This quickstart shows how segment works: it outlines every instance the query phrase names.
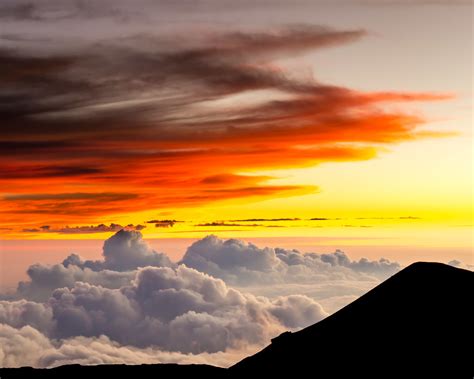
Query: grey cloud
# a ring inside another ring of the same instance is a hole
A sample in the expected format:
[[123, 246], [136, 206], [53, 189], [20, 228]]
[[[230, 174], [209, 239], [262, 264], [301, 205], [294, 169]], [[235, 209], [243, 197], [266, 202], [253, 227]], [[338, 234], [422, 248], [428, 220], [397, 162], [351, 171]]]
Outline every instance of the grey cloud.
[[348, 42], [358, 39], [366, 34], [364, 30], [356, 30], [341, 32], [335, 35], [331, 29], [326, 27], [320, 26], [297, 25], [271, 33], [256, 33], [252, 34], [240, 33], [231, 33], [216, 41], [227, 49], [238, 51], [244, 50], [252, 55], [258, 55], [273, 54], [280, 55], [289, 53], [293, 54], [306, 51], [312, 49]]
[[20, 300], [16, 301], [0, 301], [0, 324], [7, 324], [13, 327], [18, 328], [26, 326], [31, 326], [44, 332], [47, 333], [51, 332], [55, 327], [55, 323], [53, 317], [52, 309], [41, 303], [38, 303], [25, 300]]
[[328, 314], [332, 314], [342, 308], [369, 291], [380, 283], [373, 280], [348, 279], [340, 280], [332, 280], [321, 278], [313, 283], [302, 283], [274, 284], [270, 286], [255, 285], [253, 286], [241, 286], [236, 288], [242, 291], [247, 291], [257, 296], [264, 296], [270, 298], [275, 298], [279, 296], [288, 296], [296, 294], [305, 296], [316, 300]]
[[102, 267], [118, 271], [123, 271], [145, 266], [173, 266], [173, 264], [165, 254], [156, 252], [144, 241], [140, 232], [134, 231], [121, 230], [109, 239], [105, 241], [103, 249], [104, 263]]
[[270, 308], [270, 312], [288, 328], [292, 329], [300, 327], [300, 325], [310, 325], [312, 320], [320, 318], [325, 312], [319, 304], [315, 305], [313, 301], [306, 296], [300, 295], [292, 295], [285, 297], [280, 297], [275, 300]]
[[31, 326], [25, 326], [18, 329], [6, 324], [0, 323], [0, 367], [7, 367], [37, 366], [41, 356], [47, 349], [51, 349], [53, 346], [50, 340], [43, 334]]
[[[275, 298], [280, 294], [305, 294], [319, 301], [333, 296], [352, 295], [359, 295], [400, 269], [400, 264], [383, 259], [371, 261], [363, 258], [355, 262], [340, 251], [330, 254], [304, 254], [298, 251], [278, 248], [260, 248], [253, 244], [234, 239], [222, 240], [214, 236], [210, 236], [195, 242], [190, 246], [180, 262], [174, 264], [164, 253], [158, 253], [152, 249], [137, 231], [121, 230], [104, 243], [102, 260], [84, 260], [76, 254], [69, 255], [62, 263], [53, 265], [35, 264], [26, 271], [30, 279], [19, 283], [16, 296], [32, 300], [45, 301], [55, 289], [64, 287], [71, 288], [79, 281], [107, 288], [116, 289], [131, 283], [137, 268], [146, 266], [163, 267], [177, 267], [179, 263], [224, 280], [227, 284], [250, 289], [252, 293], [261, 294]], [[271, 288], [280, 288], [273, 292]]]
[[126, 6], [126, 3], [122, 2], [102, 1], [98, 2], [75, 0], [51, 0], [36, 2], [21, 0], [10, 1], [6, 0], [0, 6], [0, 19], [40, 22], [46, 22], [76, 19], [110, 18], [119, 21], [125, 21], [129, 20], [133, 17], [143, 16], [143, 13]]
[[29, 267], [27, 273], [29, 280], [20, 282], [17, 289], [16, 297], [40, 301], [46, 301], [55, 289], [64, 287], [71, 288], [78, 282], [84, 282], [108, 288], [118, 288], [130, 284], [136, 273], [136, 269], [140, 267], [151, 266], [159, 267], [163, 266], [174, 267], [175, 265], [165, 254], [156, 252], [142, 239], [142, 235], [139, 231], [121, 229], [116, 234], [105, 241], [103, 248], [103, 260], [83, 260], [78, 254], [71, 254], [60, 263], [52, 265], [36, 264]]
[[341, 250], [331, 254], [318, 254], [312, 253], [304, 254], [296, 250], [289, 250], [278, 248], [259, 248], [253, 244], [233, 239], [224, 241], [214, 236], [210, 236], [194, 243], [189, 247], [181, 262], [198, 270], [223, 279], [227, 282], [236, 285], [243, 285], [279, 283], [303, 283], [314, 282], [323, 278], [333, 280], [338, 278], [355, 279], [366, 279], [371, 276], [376, 280], [388, 277], [400, 269], [400, 264], [383, 259], [372, 261], [363, 258], [358, 261], [352, 261]]
[[133, 270], [139, 267], [150, 266], [163, 266], [170, 267], [175, 266], [165, 254], [156, 252], [143, 240], [142, 235], [139, 231], [122, 229], [105, 241], [103, 248], [103, 255], [104, 259], [101, 261], [84, 261], [76, 255], [70, 256], [64, 260], [63, 265], [67, 267], [72, 264], [84, 268], [90, 268], [91, 270], [98, 271], [106, 269], [117, 271], [128, 271]]
[[[147, 267], [138, 270], [132, 284], [114, 290], [78, 281], [72, 288], [57, 288], [46, 303], [16, 302], [2, 302], [1, 322], [19, 328], [31, 324], [50, 338], [65, 339], [77, 337], [97, 337], [104, 335], [122, 345], [130, 345], [143, 348], [155, 347], [168, 351], [198, 354], [202, 352], [214, 353], [249, 345], [262, 346], [274, 336], [289, 328], [296, 329], [318, 321], [327, 315], [320, 305], [313, 300], [302, 296], [290, 296], [271, 300], [238, 291], [229, 287], [222, 281], [182, 265], [175, 269], [166, 267]], [[43, 323], [30, 321], [40, 319]]]
[[[172, 362], [222, 362], [226, 366], [241, 357], [244, 351], [259, 349], [273, 337], [286, 330], [296, 330], [320, 320], [327, 315], [325, 308], [313, 299], [319, 299], [329, 311], [334, 311], [377, 284], [381, 278], [398, 269], [399, 265], [387, 261], [351, 260], [341, 252], [330, 254], [303, 254], [296, 250], [262, 248], [237, 240], [221, 240], [213, 236], [206, 237], [190, 246], [181, 262], [175, 265], [163, 254], [156, 253], [143, 239], [140, 232], [121, 230], [104, 243], [104, 260], [85, 261], [73, 253], [58, 265], [32, 265], [28, 271], [29, 281], [20, 283], [16, 296], [35, 300], [0, 301], [0, 340], [2, 331], [10, 335], [15, 327], [27, 352], [32, 345], [31, 364], [41, 367], [73, 362], [88, 363], [152, 362], [154, 353], [155, 361]], [[18, 365], [26, 359], [18, 357], [12, 349], [12, 337], [5, 337], [6, 341], [0, 356], [9, 365]], [[236, 284], [239, 288], [231, 288], [228, 284]]]
[[[80, 20], [101, 19], [105, 18], [120, 22], [136, 20], [142, 22], [149, 19], [146, 14], [163, 13], [168, 16], [182, 12], [202, 13], [219, 10], [225, 10], [229, 12], [241, 9], [249, 11], [264, 10], [269, 7], [279, 7], [284, 13], [289, 3], [282, 1], [274, 1], [270, 2], [265, 0], [253, 1], [238, 1], [240, 2], [209, 0], [194, 2], [190, 1], [180, 2], [135, 0], [130, 7], [130, 2], [105, 0], [98, 2], [70, 0], [52, 0], [37, 2], [22, 0], [4, 0], [0, 8], [0, 19], [39, 22], [46, 22], [76, 19]], [[296, 0], [291, 3], [292, 9], [297, 8], [313, 11], [317, 10], [318, 5], [338, 5], [351, 4], [371, 6], [394, 5], [404, 5], [408, 6], [424, 4], [441, 5], [473, 5], [469, 0], [311, 0]]]
[[188, 249], [181, 262], [200, 271], [219, 277], [221, 275], [216, 275], [218, 270], [229, 270], [229, 272], [235, 269], [264, 272], [271, 272], [276, 270], [281, 266], [282, 262], [276, 256], [273, 250], [268, 248], [260, 249], [253, 244], [234, 239], [224, 241], [219, 239], [215, 236], [209, 236], [192, 244]]
[[29, 299], [37, 301], [43, 301], [47, 300], [55, 289], [64, 287], [71, 288], [78, 282], [85, 282], [109, 288], [119, 288], [130, 283], [134, 277], [135, 273], [131, 271], [120, 272], [106, 269], [98, 271], [94, 271], [90, 268], [86, 267], [80, 267], [82, 261], [79, 256], [72, 254], [66, 259], [65, 263], [52, 265], [38, 264], [33, 265], [28, 268], [27, 273], [29, 280], [20, 282], [17, 289], [17, 297]]
[[[446, 5], [450, 6], [463, 5], [472, 5], [472, 0], [351, 0], [357, 3], [371, 5], [404, 5], [408, 6], [425, 5]], [[350, 0], [344, 0], [347, 1], [352, 1]]]
[[[324, 86], [302, 84], [260, 66], [246, 64], [263, 54], [286, 54], [288, 49], [308, 50], [336, 43], [348, 42], [363, 35], [361, 31], [338, 31], [318, 26], [298, 26], [267, 33], [229, 33], [214, 37], [216, 41], [199, 42], [189, 37], [181, 50], [170, 49], [170, 42], [156, 37], [136, 37], [127, 43], [100, 43], [94, 47], [84, 48], [80, 53], [44, 56], [31, 52], [16, 53], [9, 50], [0, 50], [0, 65], [6, 74], [0, 76], [6, 83], [0, 94], [1, 99], [0, 114], [4, 120], [2, 130], [4, 137], [22, 132], [22, 141], [36, 141], [39, 132], [62, 137], [53, 152], [68, 155], [73, 154], [75, 149], [65, 149], [64, 145], [88, 142], [76, 137], [97, 136], [103, 133], [111, 138], [123, 138], [130, 133], [128, 126], [133, 121], [135, 135], [138, 127], [142, 134], [160, 140], [185, 138], [192, 131], [189, 127], [189, 118], [178, 120], [175, 111], [178, 107], [185, 108], [200, 101], [217, 99], [223, 96], [247, 90], [273, 88], [291, 92], [305, 92], [310, 95], [320, 90], [324, 93]], [[157, 127], [166, 129], [166, 133], [156, 133]], [[63, 128], [66, 121], [70, 128]], [[168, 129], [171, 123], [175, 131]], [[13, 143], [8, 137], [5, 143]], [[214, 119], [206, 121], [216, 123]]]
[[470, 270], [472, 271], [474, 270], [474, 266], [473, 264], [465, 263], [456, 259], [454, 259], [450, 261], [446, 264], [453, 266], [454, 267]]
[[455, 259], [450, 261], [446, 264], [453, 266], [454, 267], [460, 267], [462, 263], [461, 261]]
[[366, 258], [362, 258], [358, 261], [351, 261], [345, 253], [339, 250], [332, 254], [323, 254], [318, 257], [323, 261], [332, 265], [330, 266], [341, 266], [353, 269], [355, 271], [371, 274], [384, 277], [392, 275], [402, 267], [396, 262], [392, 262], [384, 258], [382, 258], [377, 261], [371, 261]]
[[210, 354], [202, 353], [197, 355], [163, 351], [155, 348], [148, 348], [142, 349], [126, 345], [121, 345], [104, 336], [94, 338], [78, 337], [53, 341], [33, 327], [27, 326], [16, 328], [0, 323], [0, 367], [20, 367], [24, 366], [41, 367], [53, 367], [68, 364], [95, 365], [102, 364], [142, 364], [175, 363], [187, 364], [194, 363], [211, 364], [226, 367], [248, 355], [256, 352], [256, 349], [244, 349], [237, 351], [229, 351]]

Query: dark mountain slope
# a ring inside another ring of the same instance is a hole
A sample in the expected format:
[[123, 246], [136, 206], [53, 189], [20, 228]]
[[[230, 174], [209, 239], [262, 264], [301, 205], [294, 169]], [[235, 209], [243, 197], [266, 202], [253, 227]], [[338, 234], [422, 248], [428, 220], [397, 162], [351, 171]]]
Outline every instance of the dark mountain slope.
[[448, 378], [473, 377], [474, 367], [472, 346], [474, 321], [473, 304], [474, 273], [437, 263], [415, 263], [403, 270], [357, 300], [326, 319], [296, 333], [285, 333], [273, 340], [271, 345], [260, 352], [243, 360], [230, 369], [235, 374], [252, 371], [260, 371], [273, 374], [289, 371], [293, 373], [303, 373], [312, 377], [343, 377], [347, 375], [359, 377], [398, 377], [403, 378], [420, 377], [444, 377]]

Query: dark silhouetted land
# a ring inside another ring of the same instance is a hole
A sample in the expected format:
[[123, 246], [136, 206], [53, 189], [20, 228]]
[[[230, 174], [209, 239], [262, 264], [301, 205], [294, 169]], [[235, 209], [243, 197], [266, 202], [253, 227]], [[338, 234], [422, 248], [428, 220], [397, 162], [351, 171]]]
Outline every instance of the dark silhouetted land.
[[205, 365], [76, 366], [64, 366], [53, 369], [34, 370], [30, 368], [0, 369], [0, 378], [5, 379], [39, 377], [50, 378], [85, 377], [161, 377], [165, 375], [208, 377], [248, 377], [277, 378], [283, 374], [315, 378], [385, 378], [389, 377], [406, 378], [472, 378], [474, 373], [473, 353], [472, 349], [474, 317], [473, 304], [474, 273], [438, 263], [414, 263], [346, 307], [320, 322], [295, 333], [285, 333], [273, 340], [271, 344], [260, 352], [243, 360], [227, 370]]

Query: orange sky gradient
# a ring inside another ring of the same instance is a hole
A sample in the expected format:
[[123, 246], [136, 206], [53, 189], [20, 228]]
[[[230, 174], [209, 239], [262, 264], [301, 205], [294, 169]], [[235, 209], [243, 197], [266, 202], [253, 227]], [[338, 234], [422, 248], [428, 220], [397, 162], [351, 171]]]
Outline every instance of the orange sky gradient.
[[[393, 19], [384, 25], [372, 16], [366, 26], [360, 9], [348, 20], [336, 20], [329, 6], [322, 8], [322, 16], [305, 14], [302, 9], [286, 16], [283, 9], [269, 18], [268, 24], [232, 22], [228, 27], [189, 22], [186, 26], [160, 30], [130, 22], [128, 37], [116, 38], [117, 26], [101, 34], [67, 35], [62, 39], [53, 38], [49, 27], [33, 24], [45, 41], [39, 51], [35, 40], [3, 38], [0, 60], [3, 103], [0, 107], [0, 232], [3, 240], [54, 239], [101, 239], [125, 226], [142, 231], [147, 238], [198, 238], [210, 233], [241, 238], [280, 238], [356, 237], [364, 240], [391, 239], [384, 246], [463, 248], [463, 257], [469, 261], [472, 250], [472, 167], [471, 114], [472, 87], [458, 85], [468, 65], [458, 52], [472, 49], [472, 35], [458, 38], [465, 29], [454, 30], [459, 45], [427, 44], [429, 34], [444, 35], [446, 25], [416, 25], [416, 19], [406, 18], [406, 33], [411, 32], [414, 39], [400, 38], [399, 45], [390, 40], [404, 8], [394, 4]], [[459, 18], [464, 6], [429, 5], [433, 20], [454, 11]], [[454, 63], [443, 72], [426, 67], [423, 58], [432, 55], [434, 64], [449, 55]], [[398, 51], [404, 45], [414, 61], [399, 53], [389, 56], [379, 45], [383, 37]], [[242, 10], [236, 9], [215, 16], [223, 22]], [[400, 66], [387, 75], [382, 67]], [[332, 26], [321, 26], [324, 13]], [[30, 26], [20, 33], [34, 33]], [[375, 7], [381, 15], [389, 10]], [[422, 12], [416, 5], [409, 12]], [[426, 73], [423, 83], [416, 81]]]

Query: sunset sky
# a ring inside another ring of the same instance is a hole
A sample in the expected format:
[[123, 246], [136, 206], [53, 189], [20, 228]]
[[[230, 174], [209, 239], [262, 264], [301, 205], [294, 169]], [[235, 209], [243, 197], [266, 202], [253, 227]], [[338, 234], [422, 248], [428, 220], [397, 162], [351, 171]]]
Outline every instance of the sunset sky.
[[227, 367], [267, 346], [273, 338], [286, 331], [298, 331], [333, 314], [414, 261], [436, 261], [473, 271], [473, 59], [472, 2], [459, 0], [197, 0], [193, 1], [111, 0], [1, 0], [0, 9], [0, 367], [50, 367], [67, 364], [203, 363]]
[[472, 260], [472, 8], [469, 1], [270, 1], [216, 2], [212, 0], [180, 3], [150, 1], [101, 3], [47, 1], [35, 6], [5, 0], [0, 10], [1, 120], [0, 203], [2, 240], [105, 239], [122, 226], [139, 229], [148, 238], [200, 238], [208, 234], [244, 238], [297, 238], [300, 245], [318, 246], [318, 240], [331, 239], [329, 245], [400, 246], [400, 259], [409, 261], [407, 249], [445, 249], [432, 258]]

